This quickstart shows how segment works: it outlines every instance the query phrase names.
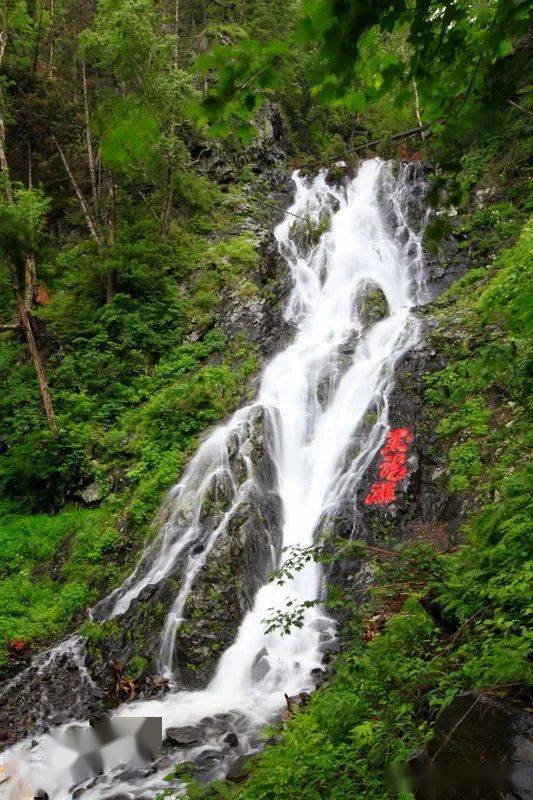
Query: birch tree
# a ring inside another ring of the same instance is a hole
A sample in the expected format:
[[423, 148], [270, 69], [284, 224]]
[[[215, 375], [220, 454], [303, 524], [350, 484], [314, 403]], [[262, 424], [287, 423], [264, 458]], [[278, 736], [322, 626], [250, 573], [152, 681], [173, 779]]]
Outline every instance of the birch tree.
[[[37, 239], [42, 228], [47, 202], [41, 192], [12, 186], [6, 150], [6, 111], [3, 87], [0, 79], [0, 163], [3, 197], [0, 201], [0, 259], [9, 271], [15, 298], [18, 319], [16, 326], [22, 329], [39, 384], [43, 405], [51, 430], [56, 433], [57, 425], [46, 373], [39, 350], [36, 334], [36, 328], [31, 312], [36, 285], [35, 251]], [[27, 33], [30, 28], [30, 21], [25, 9], [25, 4], [20, 2], [6, 2], [0, 12], [0, 68], [5, 56], [9, 37]], [[7, 329], [15, 327], [8, 323]]]

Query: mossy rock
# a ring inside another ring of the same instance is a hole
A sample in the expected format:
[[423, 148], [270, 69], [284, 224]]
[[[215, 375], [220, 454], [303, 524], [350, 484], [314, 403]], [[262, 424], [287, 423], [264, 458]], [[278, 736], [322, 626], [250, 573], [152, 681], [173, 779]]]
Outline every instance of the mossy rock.
[[385, 295], [381, 287], [372, 281], [368, 281], [364, 286], [359, 293], [357, 300], [357, 313], [360, 321], [364, 329], [368, 329], [375, 324], [389, 315], [389, 305]]

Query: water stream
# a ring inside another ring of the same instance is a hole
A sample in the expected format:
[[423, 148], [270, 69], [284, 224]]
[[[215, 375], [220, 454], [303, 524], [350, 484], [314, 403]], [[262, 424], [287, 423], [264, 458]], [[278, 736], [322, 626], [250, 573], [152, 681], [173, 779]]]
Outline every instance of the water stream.
[[[182, 583], [162, 630], [158, 657], [161, 673], [174, 680], [174, 642], [181, 623], [185, 603], [198, 574], [238, 506], [253, 494], [257, 478], [250, 450], [250, 421], [260, 407], [268, 424], [267, 443], [282, 507], [282, 548], [312, 545], [319, 530], [326, 529], [341, 501], [354, 496], [358, 484], [384, 440], [387, 431], [388, 399], [393, 383], [395, 363], [419, 338], [420, 326], [412, 310], [425, 296], [420, 231], [410, 226], [410, 205], [422, 182], [415, 165], [394, 166], [374, 159], [362, 163], [356, 176], [343, 187], [330, 187], [323, 172], [311, 180], [294, 174], [295, 199], [275, 233], [280, 249], [290, 268], [294, 283], [285, 314], [297, 327], [293, 341], [265, 366], [256, 402], [240, 410], [204, 442], [166, 502], [166, 520], [127, 581], [92, 611], [97, 620], [123, 614], [144, 589], [180, 568]], [[323, 578], [320, 566], [312, 562], [282, 586], [270, 581], [260, 587], [232, 645], [221, 656], [214, 676], [205, 690], [171, 692], [158, 699], [127, 704], [115, 711], [118, 716], [162, 716], [164, 728], [195, 724], [208, 717], [214, 721], [209, 741], [172, 755], [174, 761], [197, 759], [208, 749], [212, 776], [223, 774], [232, 756], [222, 741], [229, 728], [238, 733], [240, 753], [252, 752], [259, 747], [258, 731], [281, 714], [287, 696], [313, 688], [312, 670], [321, 666], [325, 643], [335, 638], [335, 626], [319, 603], [305, 609], [303, 627], [286, 636], [277, 631], [266, 634], [264, 619], [291, 600], [294, 607], [322, 598]], [[46, 790], [51, 800], [71, 798], [72, 777], [69, 768], [74, 756], [49, 735], [42, 735], [26, 756], [18, 789], [3, 790], [6, 798], [23, 797], [22, 782]], [[147, 774], [119, 769], [111, 772], [82, 795], [87, 800], [121, 797], [149, 798], [170, 785], [163, 780], [168, 768]], [[214, 480], [225, 483], [227, 498], [224, 514], [206, 530], [202, 523], [202, 503]], [[361, 299], [371, 284], [381, 287], [388, 303], [388, 315], [368, 326], [363, 318]], [[269, 541], [272, 569], [284, 558], [279, 541]], [[0, 756], [7, 765], [29, 748], [26, 742]], [[238, 482], [230, 462], [236, 451], [245, 469]], [[301, 219], [309, 220], [309, 228], [325, 232], [313, 238]], [[254, 669], [259, 655], [263, 668]]]

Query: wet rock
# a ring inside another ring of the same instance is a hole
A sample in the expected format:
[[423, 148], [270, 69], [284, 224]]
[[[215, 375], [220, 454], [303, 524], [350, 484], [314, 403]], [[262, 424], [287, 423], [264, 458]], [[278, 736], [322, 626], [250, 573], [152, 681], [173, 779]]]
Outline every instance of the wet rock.
[[387, 300], [381, 287], [372, 281], [368, 281], [360, 290], [357, 299], [357, 315], [365, 331], [377, 322], [389, 315], [389, 308]]
[[168, 769], [172, 767], [174, 763], [170, 755], [164, 755], [158, 759], [153, 765], [150, 772], [153, 774], [157, 773], [159, 770]]
[[199, 754], [196, 758], [196, 761], [199, 767], [206, 767], [211, 766], [214, 761], [219, 761], [223, 758], [223, 754], [220, 750], [210, 749], [206, 749]]
[[180, 747], [190, 747], [200, 743], [201, 741], [201, 734], [197, 727], [191, 726], [186, 726], [182, 727], [172, 727], [165, 730], [166, 738], [174, 745]]
[[239, 740], [237, 734], [233, 732], [229, 732], [224, 738], [224, 742], [228, 744], [229, 746], [233, 748], [238, 746], [239, 744]]
[[99, 485], [95, 481], [87, 486], [81, 491], [79, 495], [84, 504], [88, 506], [93, 506], [99, 504], [103, 498], [103, 493]]
[[[141, 680], [135, 683], [134, 694], [143, 693], [145, 697], [163, 693], [167, 688], [166, 684], [152, 682], [158, 671], [157, 657], [159, 642], [159, 635], [164, 623], [166, 616], [179, 589], [179, 584], [173, 573], [162, 582], [145, 587], [138, 597], [132, 601], [127, 611], [122, 615], [102, 624], [102, 637], [95, 642], [89, 641], [87, 645], [87, 663], [93, 678], [104, 690], [112, 705], [131, 698], [131, 684], [126, 681], [123, 685], [126, 693], [121, 689], [121, 680], [129, 676], [129, 665], [140, 656], [145, 660]], [[135, 666], [135, 674], [139, 669]]]
[[154, 690], [159, 689], [163, 689], [168, 690], [169, 680], [163, 676], [159, 675], [156, 675], [150, 678], [150, 683]]
[[311, 698], [310, 694], [306, 692], [300, 692], [299, 694], [291, 696], [285, 695], [286, 705], [286, 716], [289, 716], [297, 710], [303, 708], [308, 705]]
[[[407, 429], [413, 438], [406, 453], [407, 476], [397, 483], [394, 499], [388, 503], [364, 505], [373, 485], [380, 480], [381, 450], [384, 446], [386, 430], [377, 441], [375, 454], [355, 492], [342, 498], [329, 521], [320, 523], [331, 530], [333, 539], [359, 539], [376, 546], [409, 540], [433, 542], [440, 551], [457, 542], [465, 511], [456, 497], [450, 495], [445, 478], [447, 471], [447, 449], [434, 433], [435, 424], [429, 413], [425, 400], [426, 375], [445, 366], [443, 353], [450, 344], [448, 332], [437, 326], [431, 303], [418, 313], [422, 329], [421, 340], [396, 364], [395, 381], [389, 400], [389, 429]], [[327, 582], [352, 590], [363, 603], [375, 577], [369, 562], [360, 556], [332, 563], [328, 570]], [[367, 440], [381, 410], [377, 407], [372, 409], [354, 436], [354, 447], [347, 452], [347, 463], [357, 456], [361, 441]], [[444, 285], [431, 268], [427, 270], [431, 294], [438, 294]], [[323, 642], [322, 649], [329, 649], [329, 643]], [[332, 656], [328, 653], [325, 659], [327, 664]], [[332, 612], [341, 622], [341, 615]], [[456, 268], [464, 272], [463, 265]]]
[[263, 679], [270, 670], [270, 665], [268, 659], [268, 651], [264, 646], [256, 656], [253, 662], [251, 670], [252, 680], [255, 684], [256, 683]]
[[178, 667], [180, 683], [186, 687], [195, 687], [205, 684], [214, 671], [219, 655], [233, 641], [243, 616], [252, 606], [256, 591], [265, 581], [271, 568], [271, 544], [277, 548], [281, 539], [280, 526], [280, 505], [278, 499], [261, 496], [254, 490], [249, 498], [237, 506], [199, 573], [182, 613], [186, 623], [178, 630], [175, 643], [175, 663]]
[[[234, 506], [196, 578], [183, 610], [184, 622], [178, 630], [175, 641], [174, 658], [179, 685], [184, 688], [196, 688], [205, 685], [213, 673], [220, 655], [231, 643], [246, 612], [252, 608], [256, 592], [266, 581], [273, 566], [272, 557], [273, 552], [279, 553], [281, 544], [281, 502], [277, 493], [275, 469], [271, 456], [273, 431], [271, 417], [260, 405], [251, 410], [241, 442], [240, 454], [251, 461], [255, 479]], [[230, 462], [237, 456], [232, 454]]]
[[21, 672], [9, 683], [3, 687], [0, 705], [0, 751], [17, 741], [31, 734], [37, 735], [45, 731], [53, 724], [62, 724], [68, 720], [86, 718], [105, 702], [100, 689], [92, 683], [83, 668], [83, 658], [76, 647], [62, 651], [51, 651], [35, 658], [31, 665]]
[[91, 727], [95, 727], [106, 721], [110, 715], [110, 711], [106, 709], [99, 709], [90, 713], [88, 717], [89, 724]]
[[236, 783], [240, 783], [244, 781], [249, 777], [253, 763], [252, 757], [244, 755], [235, 759], [230, 766], [226, 776], [226, 780]]
[[[460, 242], [457, 236], [448, 234], [440, 243], [436, 252], [426, 252], [425, 261], [425, 277], [430, 297], [433, 301], [460, 278], [474, 265], [472, 259], [466, 251], [460, 248]], [[456, 222], [458, 228], [460, 223]]]
[[465, 798], [478, 798], [482, 800], [530, 800], [533, 796], [533, 716], [530, 712], [482, 694], [467, 692], [457, 696], [436, 722], [434, 738], [423, 750], [414, 755], [409, 764], [410, 772], [419, 785], [415, 795], [418, 800], [461, 800]]
[[319, 651], [323, 654], [322, 658], [325, 665], [329, 664], [333, 659], [341, 650], [341, 646], [339, 641], [335, 639], [333, 640], [329, 639], [325, 641], [322, 641], [319, 645]]

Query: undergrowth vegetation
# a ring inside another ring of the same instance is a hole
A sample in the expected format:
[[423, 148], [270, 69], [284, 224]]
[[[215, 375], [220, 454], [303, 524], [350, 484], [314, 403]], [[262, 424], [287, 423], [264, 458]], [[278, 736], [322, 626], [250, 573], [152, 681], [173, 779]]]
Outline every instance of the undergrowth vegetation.
[[[247, 399], [259, 364], [259, 346], [229, 323], [224, 313], [252, 299], [274, 301], [274, 275], [264, 275], [258, 286], [261, 245], [280, 209], [268, 197], [286, 192], [276, 160], [311, 171], [328, 164], [332, 181], [356, 169], [359, 156], [397, 157], [434, 164], [428, 201], [438, 209], [427, 229], [426, 249], [437, 251], [443, 235], [452, 232], [467, 273], [428, 308], [430, 345], [442, 360], [438, 370], [424, 377], [426, 414], [442, 459], [444, 488], [463, 519], [460, 544], [444, 553], [429, 543], [395, 545], [392, 525], [377, 531], [391, 549], [367, 558], [375, 580], [365, 603], [347, 591], [328, 599], [343, 620], [342, 649], [326, 684], [276, 730], [244, 783], [199, 785], [179, 768], [191, 798], [233, 797], [242, 800], [380, 800], [386, 795], [412, 799], [402, 766], [430, 738], [438, 715], [465, 689], [521, 701], [531, 680], [531, 469], [530, 465], [532, 348], [531, 269], [533, 236], [531, 191], [526, 178], [531, 150], [531, 100], [526, 76], [528, 8], [525, 0], [491, 0], [485, 3], [321, 2], [120, 0], [33, 2], [6, 0], [0, 14], [0, 678], [17, 672], [35, 652], [77, 627], [95, 652], [108, 635], [121, 633], [119, 620], [88, 622], [86, 610], [130, 573], [141, 547], [153, 534], [157, 509], [207, 431]], [[130, 683], [147, 668], [150, 657], [140, 646], [125, 668]], [[153, 603], [142, 623], [152, 634], [163, 628], [165, 605]], [[330, 222], [303, 220], [302, 235], [315, 245]], [[290, 635], [291, 620], [282, 614], [269, 623]], [[379, 297], [369, 312], [386, 313]]]
[[[49, 296], [36, 313], [49, 341], [48, 373], [58, 420], [57, 435], [43, 425], [39, 390], [23, 344], [3, 337], [0, 343], [0, 378], [3, 388], [0, 440], [1, 549], [4, 555], [0, 577], [0, 668], [13, 646], [54, 639], [84, 617], [86, 608], [125, 575], [140, 545], [151, 533], [150, 524], [165, 492], [171, 487], [205, 431], [245, 399], [250, 376], [257, 370], [257, 358], [244, 333], [230, 341], [213, 323], [225, 290], [252, 297], [260, 291], [252, 279], [258, 262], [257, 242], [252, 234], [227, 235], [241, 221], [215, 183], [202, 181], [188, 214], [188, 238], [172, 233], [164, 244], [152, 233], [147, 219], [125, 224], [118, 233], [116, 246], [106, 253], [116, 272], [117, 290], [110, 302], [101, 305], [99, 271], [107, 269], [88, 242], [50, 251], [42, 272]], [[217, 206], [217, 215], [205, 221]]]

